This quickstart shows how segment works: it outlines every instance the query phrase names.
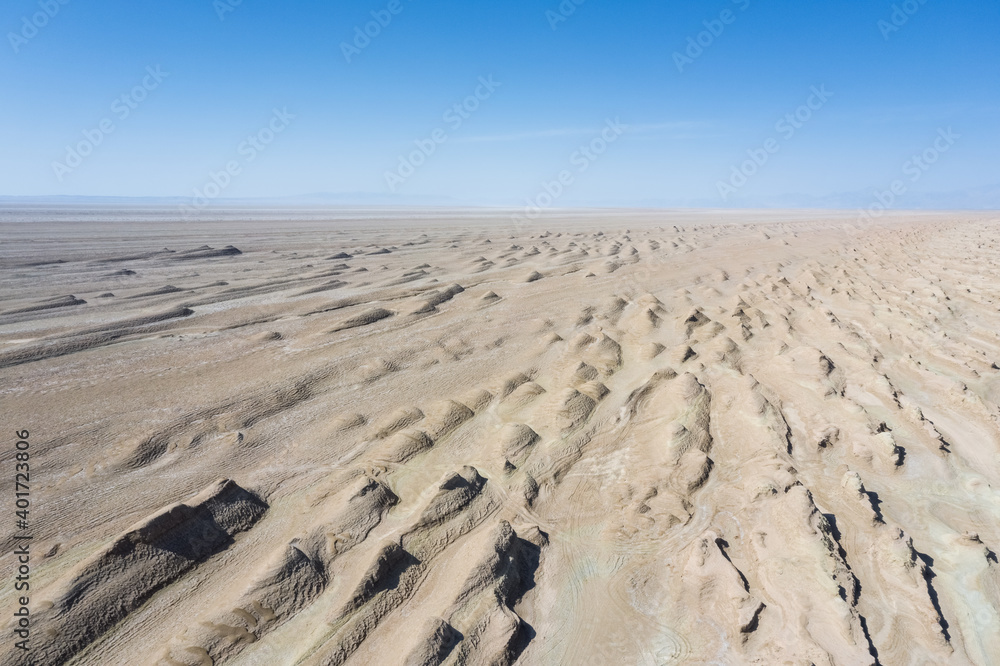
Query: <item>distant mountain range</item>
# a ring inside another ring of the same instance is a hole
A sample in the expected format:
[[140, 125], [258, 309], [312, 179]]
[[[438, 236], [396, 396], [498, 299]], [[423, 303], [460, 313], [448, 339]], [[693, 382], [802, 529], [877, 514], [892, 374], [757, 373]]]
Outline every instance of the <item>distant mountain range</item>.
[[[631, 207], [665, 207], [745, 209], [749, 208], [786, 209], [856, 210], [870, 207], [876, 203], [876, 189], [872, 188], [823, 196], [792, 194], [765, 196], [734, 196], [725, 204], [717, 198], [661, 199], [646, 199], [631, 203]], [[1000, 210], [1000, 183], [961, 191], [947, 192], [908, 192], [898, 197], [890, 208], [894, 210]], [[589, 205], [615, 207], [623, 204], [612, 200], [593, 201]], [[575, 200], [572, 205], [581, 205]]]
[[[853, 210], [870, 207], [877, 202], [874, 188], [823, 196], [795, 194], [768, 196], [735, 196], [726, 204], [715, 198], [651, 198], [639, 200], [591, 199], [567, 196], [557, 202], [557, 208], [576, 207], [629, 208], [733, 208]], [[219, 198], [211, 201], [206, 208], [255, 207], [277, 207], [408, 206], [518, 208], [526, 206], [524, 200], [502, 199], [484, 201], [468, 200], [445, 196], [352, 192], [348, 193], [316, 193], [278, 197]], [[895, 210], [1000, 210], [1000, 183], [986, 186], [951, 192], [908, 192], [898, 197], [891, 207]], [[35, 205], [78, 206], [191, 206], [191, 197], [60, 196], [0, 196], [0, 206]]]
[[[217, 198], [208, 202], [207, 208], [218, 208], [238, 206], [394, 206], [465, 205], [448, 197], [420, 196], [405, 196], [375, 193], [313, 193], [301, 195], [278, 197]], [[54, 195], [50, 196], [0, 196], [0, 205], [10, 204], [31, 205], [120, 205], [143, 206], [192, 206], [191, 196], [154, 197], [94, 196], [72, 195]]]

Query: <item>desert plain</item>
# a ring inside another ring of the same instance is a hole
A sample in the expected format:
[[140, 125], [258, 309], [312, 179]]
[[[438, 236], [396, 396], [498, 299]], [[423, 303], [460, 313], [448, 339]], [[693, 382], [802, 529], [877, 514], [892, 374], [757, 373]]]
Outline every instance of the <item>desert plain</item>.
[[[854, 212], [556, 211], [530, 220], [491, 210], [228, 210], [182, 221], [175, 210], [31, 209], [0, 214], [0, 402], [5, 430], [0, 446], [0, 501], [4, 506], [1, 664], [119, 666], [537, 664], [998, 664], [1000, 652], [1000, 217], [987, 213], [898, 213], [863, 222]], [[18, 534], [30, 534], [30, 651], [14, 647]], [[30, 430], [30, 524], [26, 532], [14, 524], [16, 432]]]

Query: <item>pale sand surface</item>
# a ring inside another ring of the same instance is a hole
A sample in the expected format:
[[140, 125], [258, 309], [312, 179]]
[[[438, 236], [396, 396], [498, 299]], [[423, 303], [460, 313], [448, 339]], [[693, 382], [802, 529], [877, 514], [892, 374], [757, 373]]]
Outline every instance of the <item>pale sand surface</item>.
[[[206, 221], [168, 222], [177, 212], [119, 213], [95, 211], [5, 211], [0, 221], [0, 407], [6, 429], [0, 454], [0, 498], [13, 514], [14, 430], [31, 430], [32, 653], [21, 655], [5, 627], [0, 664], [204, 665], [353, 664], [997, 664], [1000, 660], [1000, 224], [997, 214], [894, 215], [863, 229], [852, 214], [579, 211], [514, 226], [508, 213], [476, 211], [237, 212], [206, 214]], [[14, 522], [5, 517], [0, 571], [14, 571]], [[0, 593], [7, 624], [17, 595], [9, 584]]]

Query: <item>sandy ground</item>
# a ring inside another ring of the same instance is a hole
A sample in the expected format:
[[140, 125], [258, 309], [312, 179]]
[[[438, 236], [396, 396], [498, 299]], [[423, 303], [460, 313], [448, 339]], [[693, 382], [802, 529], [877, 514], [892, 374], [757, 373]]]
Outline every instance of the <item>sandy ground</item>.
[[289, 215], [239, 212], [200, 222], [171, 223], [166, 213], [131, 216], [94, 211], [7, 215], [0, 223], [0, 403], [6, 433], [0, 450], [4, 578], [15, 573], [15, 430], [30, 430], [31, 652], [16, 649], [11, 619], [20, 593], [5, 584], [0, 663], [191, 666], [308, 664], [1000, 664], [1000, 219], [995, 215], [899, 215], [862, 228], [849, 215], [589, 211], [515, 225], [507, 214], [471, 211]]

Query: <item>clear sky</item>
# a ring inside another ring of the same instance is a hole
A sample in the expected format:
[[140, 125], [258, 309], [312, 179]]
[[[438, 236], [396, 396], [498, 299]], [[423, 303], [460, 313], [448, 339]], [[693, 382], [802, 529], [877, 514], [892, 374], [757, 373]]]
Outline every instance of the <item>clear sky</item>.
[[894, 207], [917, 207], [939, 202], [1000, 207], [1000, 3], [982, 0], [863, 1], [775, 0], [645, 1], [575, 0], [343, 0], [332, 2], [240, 0], [6, 0], [1, 8], [0, 195], [196, 196], [247, 197], [332, 193], [360, 199], [449, 201], [459, 204], [526, 204], [549, 190], [553, 205], [742, 205], [830, 203], [854, 207], [897, 185]]

